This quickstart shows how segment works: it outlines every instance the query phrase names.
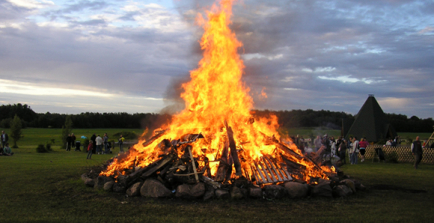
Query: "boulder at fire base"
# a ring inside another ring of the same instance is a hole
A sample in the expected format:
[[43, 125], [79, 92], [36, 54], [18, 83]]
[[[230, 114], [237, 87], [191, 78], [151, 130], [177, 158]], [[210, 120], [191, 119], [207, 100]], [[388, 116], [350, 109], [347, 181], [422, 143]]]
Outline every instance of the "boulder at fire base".
[[163, 185], [160, 181], [153, 179], [147, 179], [143, 184], [143, 185], [140, 190], [140, 194], [145, 197], [160, 198], [166, 197], [170, 197], [172, 194], [172, 192]]
[[177, 197], [184, 198], [197, 198], [202, 197], [205, 193], [205, 184], [201, 182], [200, 183], [194, 184], [193, 185], [185, 184], [180, 185], [177, 187], [175, 196]]
[[326, 181], [325, 181], [323, 182], [322, 182], [317, 185], [311, 186], [313, 187], [311, 191], [311, 196], [315, 197], [316, 196], [328, 197], [332, 197], [332, 189], [330, 185], [330, 182]]
[[138, 182], [134, 184], [126, 191], [126, 194], [131, 197], [138, 196], [140, 195], [140, 189], [142, 185], [142, 182]]
[[307, 184], [295, 182], [286, 182], [284, 185], [287, 191], [288, 196], [291, 198], [301, 198], [306, 197], [309, 191], [309, 187]]

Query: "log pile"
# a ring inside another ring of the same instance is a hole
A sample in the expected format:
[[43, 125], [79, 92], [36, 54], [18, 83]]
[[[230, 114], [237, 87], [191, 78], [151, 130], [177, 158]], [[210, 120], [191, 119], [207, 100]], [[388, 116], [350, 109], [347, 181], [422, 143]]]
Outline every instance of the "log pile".
[[[249, 162], [250, 171], [243, 168], [242, 162], [246, 162], [241, 153], [237, 151], [231, 127], [227, 126], [228, 142], [221, 153], [221, 157], [211, 162], [219, 162], [215, 176], [211, 176], [210, 162], [206, 156], [194, 157], [192, 151], [193, 146], [196, 141], [203, 138], [203, 134], [193, 134], [183, 137], [184, 141], [176, 140], [159, 139], [163, 133], [158, 134], [151, 138], [147, 143], [157, 140], [161, 140], [159, 147], [163, 152], [159, 159], [144, 168], [140, 168], [134, 165], [115, 176], [96, 176], [94, 172], [84, 173], [81, 177], [86, 186], [120, 193], [124, 193], [128, 196], [139, 196], [159, 198], [166, 197], [174, 197], [192, 199], [230, 198], [234, 199], [249, 198], [259, 198], [276, 199], [284, 197], [301, 198], [308, 196], [346, 196], [364, 188], [362, 184], [356, 180], [351, 179], [340, 171], [334, 172], [325, 172], [327, 176], [313, 177], [308, 182], [302, 181], [307, 166], [299, 164], [296, 160], [302, 160], [317, 170], [321, 172], [322, 161], [315, 158], [317, 154], [301, 155], [275, 139], [270, 137], [267, 143], [276, 145], [276, 152], [275, 156], [264, 154], [260, 159]], [[110, 161], [105, 165], [109, 165]]]

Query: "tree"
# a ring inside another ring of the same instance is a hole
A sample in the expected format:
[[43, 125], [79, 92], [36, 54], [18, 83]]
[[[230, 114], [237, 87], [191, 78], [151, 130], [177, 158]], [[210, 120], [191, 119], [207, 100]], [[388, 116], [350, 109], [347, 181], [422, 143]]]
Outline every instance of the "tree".
[[10, 129], [11, 133], [10, 136], [12, 138], [13, 142], [13, 148], [18, 148], [17, 144], [16, 143], [21, 137], [22, 139], [22, 124], [21, 119], [17, 116], [19, 115], [15, 115], [12, 121], [11, 120]]
[[67, 137], [70, 133], [71, 134], [73, 122], [72, 121], [71, 116], [67, 116], [65, 120], [65, 124], [62, 127], [62, 132], [61, 137], [62, 145], [66, 145], [67, 141]]

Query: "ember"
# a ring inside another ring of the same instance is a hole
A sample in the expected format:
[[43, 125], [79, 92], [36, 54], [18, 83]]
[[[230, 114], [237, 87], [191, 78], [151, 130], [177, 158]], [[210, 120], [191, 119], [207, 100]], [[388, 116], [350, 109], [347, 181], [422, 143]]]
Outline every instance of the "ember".
[[[114, 158], [96, 180], [95, 186], [99, 187], [115, 180], [111, 190], [126, 192], [131, 196], [138, 195], [138, 189], [143, 196], [168, 196], [175, 190], [178, 197], [207, 197], [216, 195], [220, 197], [229, 196], [262, 196], [261, 188], [268, 192], [279, 194], [280, 189], [269, 189], [275, 186], [295, 181], [303, 183], [314, 181], [313, 185], [337, 176], [332, 165], [321, 165], [321, 158], [314, 160], [313, 156], [305, 156], [289, 138], [281, 135], [277, 132], [278, 125], [276, 116], [254, 119], [250, 111], [253, 107], [253, 101], [249, 94], [249, 88], [241, 81], [244, 65], [236, 50], [243, 45], [237, 40], [235, 35], [229, 28], [233, 2], [229, 0], [221, 0], [219, 6], [215, 5], [207, 13], [207, 22], [201, 15], [197, 15], [197, 22], [205, 29], [200, 44], [203, 51], [203, 57], [196, 70], [191, 71], [191, 81], [182, 85], [184, 92], [180, 95], [185, 101], [185, 110], [174, 116], [172, 122], [154, 133], [150, 139], [140, 141], [126, 153]], [[89, 178], [83, 177], [90, 185]]]

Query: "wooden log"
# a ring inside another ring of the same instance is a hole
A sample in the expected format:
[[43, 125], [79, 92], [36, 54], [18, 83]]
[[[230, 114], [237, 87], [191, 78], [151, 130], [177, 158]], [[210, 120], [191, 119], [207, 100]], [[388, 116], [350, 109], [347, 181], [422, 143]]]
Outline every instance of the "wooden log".
[[271, 162], [269, 158], [265, 156], [264, 155], [264, 160], [268, 161], [269, 165], [271, 165], [271, 166], [275, 173], [279, 181], [283, 181], [283, 180], [280, 175], [279, 170], [278, 172], [276, 168], [273, 163], [274, 162]]
[[242, 176], [241, 165], [236, 148], [235, 140], [234, 139], [233, 134], [234, 134], [232, 129], [230, 126], [229, 127], [227, 122], [226, 119], [224, 123], [227, 131], [228, 140], [229, 142], [229, 146], [230, 150], [237, 176]]
[[195, 177], [197, 183], [199, 182], [199, 178], [197, 172], [194, 157], [193, 159], [193, 155], [191, 151], [191, 146], [187, 146], [188, 151], [191, 159], [193, 169]]
[[267, 180], [269, 183], [274, 182], [278, 182], [275, 180], [271, 179], [269, 175], [273, 175], [270, 173], [269, 174], [266, 168], [265, 168], [263, 163], [260, 161], [258, 161], [258, 165], [259, 164], [261, 168], [264, 173], [265, 177], [266, 175]]
[[195, 175], [196, 176], [197, 175], [198, 176], [202, 174], [204, 174], [205, 171], [201, 171], [203, 172], [199, 172], [184, 174], [179, 174], [175, 173], [172, 175], [177, 176], [190, 176]]
[[201, 176], [202, 181], [206, 184], [210, 185], [211, 186], [215, 189], [221, 188], [221, 184], [215, 181], [210, 178], [205, 176]]
[[142, 177], [143, 179], [149, 177], [149, 176], [157, 171], [168, 163], [173, 160], [176, 156], [175, 154], [171, 153], [165, 158], [164, 158], [158, 162], [158, 164], [149, 169], [141, 175], [141, 179]]
[[229, 143], [227, 140], [223, 149], [218, 168], [215, 179], [215, 181], [220, 182], [222, 182], [229, 178], [232, 171], [232, 163], [230, 162], [231, 160], [228, 156]]
[[256, 182], [258, 185], [263, 183], [262, 182], [262, 181], [258, 175], [259, 174], [255, 171], [253, 166], [250, 166], [251, 168], [252, 173], [255, 177]]
[[282, 168], [281, 170], [283, 170], [283, 171], [286, 175], [288, 179], [288, 180], [292, 180], [292, 177], [289, 173], [286, 168]]
[[277, 182], [277, 180], [273, 173], [272, 169], [270, 167], [267, 162], [266, 162], [264, 157], [262, 157], [262, 160], [266, 167], [267, 167], [269, 174], [270, 172], [271, 177], [273, 180], [273, 182]]
[[158, 133], [159, 134], [153, 136], [147, 141], [142, 144], [144, 148], [145, 147], [149, 145], [155, 141], [155, 140], [159, 138], [163, 135], [164, 135], [165, 131], [166, 130], [162, 130], [162, 131]]
[[284, 169], [281, 165], [279, 165], [278, 161], [272, 157], [268, 156], [266, 156], [266, 158], [272, 161], [272, 165], [275, 166], [275, 167], [279, 173], [282, 177], [283, 181], [289, 181], [293, 179], [289, 176], [289, 174], [287, 175], [285, 174]]
[[271, 180], [268, 175], [266, 171], [263, 169], [261, 170], [258, 165], [258, 163], [254, 161], [255, 166], [257, 170], [261, 176], [261, 179], [262, 177], [264, 183], [271, 182]]

